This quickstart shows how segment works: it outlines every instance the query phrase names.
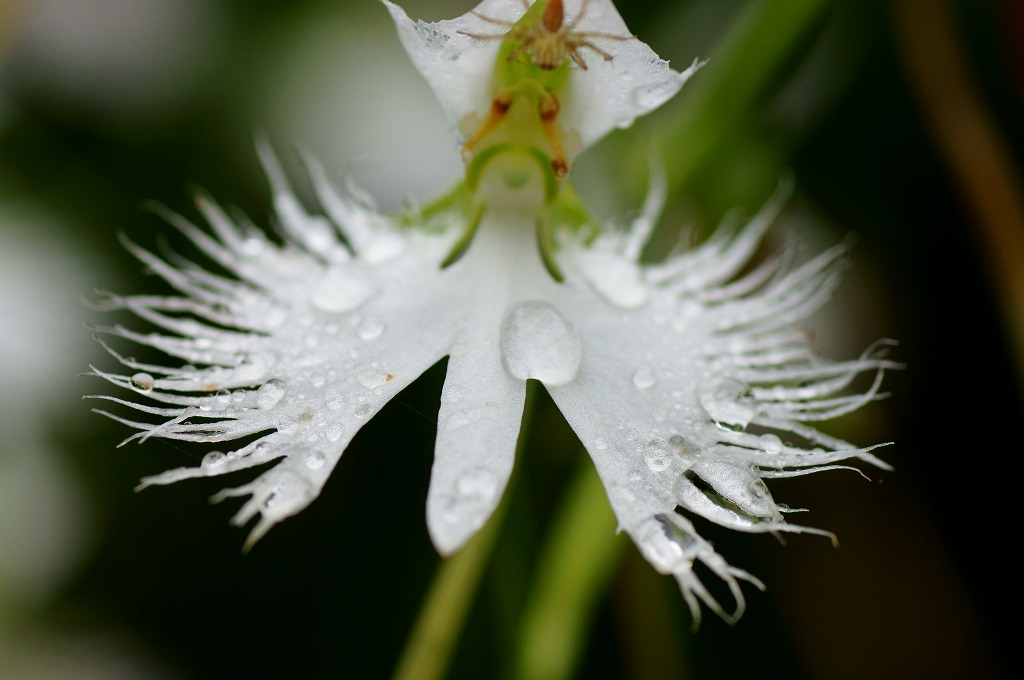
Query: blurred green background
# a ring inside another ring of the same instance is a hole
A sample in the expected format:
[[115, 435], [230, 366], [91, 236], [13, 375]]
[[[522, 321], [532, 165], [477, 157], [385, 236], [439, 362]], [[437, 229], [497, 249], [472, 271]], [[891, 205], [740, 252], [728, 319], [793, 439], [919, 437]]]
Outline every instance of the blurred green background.
[[[224, 483], [205, 480], [133, 494], [139, 477], [199, 460], [203, 452], [159, 440], [114, 449], [128, 431], [89, 412], [80, 395], [106, 390], [98, 379], [74, 377], [92, 362], [111, 368], [83, 323], [110, 323], [81, 303], [97, 288], [139, 293], [164, 290], [117, 243], [119, 231], [152, 248], [178, 237], [143, 205], [152, 199], [192, 217], [189, 188], [198, 185], [265, 224], [270, 202], [252, 151], [251, 132], [266, 132], [302, 184], [292, 148], [309, 149], [339, 178], [351, 176], [391, 210], [446, 189], [461, 173], [455, 131], [406, 59], [384, 8], [370, 0], [0, 0], [0, 646], [0, 678], [389, 677], [439, 561], [426, 535], [423, 512], [443, 366], [433, 368], [361, 431], [317, 502], [241, 556], [242, 533], [226, 524], [234, 508], [206, 502]], [[576, 162], [579, 186], [598, 214], [611, 220], [636, 208], [649, 146], [660, 148], [673, 188], [667, 223], [707, 233], [734, 205], [753, 211], [784, 175], [792, 174], [798, 190], [773, 239], [797, 238], [806, 253], [854, 235], [854, 266], [839, 296], [812, 325], [823, 355], [850, 358], [878, 337], [898, 338], [906, 370], [886, 377], [892, 397], [828, 427], [861, 444], [895, 440], [884, 455], [896, 472], [821, 475], [773, 484], [776, 499], [812, 510], [807, 523], [836, 531], [843, 547], [810, 537], [747, 536], [698, 525], [730, 562], [763, 578], [768, 592], [748, 591], [749, 611], [735, 627], [709, 616], [696, 634], [675, 586], [627, 549], [597, 605], [575, 678], [685, 678], [1003, 677], [1009, 673], [1021, 592], [1015, 549], [1022, 477], [1020, 315], [1020, 164], [1024, 156], [1024, 11], [1021, 2], [993, 0], [660, 0], [619, 6], [629, 28], [680, 69], [696, 57], [712, 59], [674, 101], [629, 131], [615, 133]], [[506, 522], [452, 661], [451, 678], [511, 678], [523, 601], [531, 590], [538, 551], [569, 475], [585, 454], [542, 390], [537, 390], [533, 424]], [[434, 21], [470, 10], [467, 0], [404, 0], [410, 16]]]

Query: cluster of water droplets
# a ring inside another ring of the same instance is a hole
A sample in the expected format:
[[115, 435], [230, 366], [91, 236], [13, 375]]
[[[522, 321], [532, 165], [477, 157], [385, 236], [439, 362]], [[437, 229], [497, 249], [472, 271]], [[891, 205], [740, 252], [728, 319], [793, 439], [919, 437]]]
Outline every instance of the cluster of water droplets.
[[103, 413], [138, 430], [130, 439], [160, 437], [214, 445], [257, 434], [259, 439], [236, 450], [210, 450], [198, 466], [175, 469], [143, 480], [143, 486], [229, 473], [277, 459], [283, 461], [253, 482], [224, 495], [253, 495], [236, 518], [243, 523], [258, 512], [262, 517], [253, 536], [261, 535], [273, 523], [297, 511], [313, 500], [354, 433], [404, 386], [444, 355], [452, 331], [446, 330], [427, 343], [416, 335], [433, 320], [446, 329], [455, 327], [407, 291], [444, 298], [437, 265], [450, 247], [451, 234], [408, 235], [375, 212], [364, 197], [337, 193], [314, 162], [309, 167], [325, 215], [310, 215], [293, 195], [269, 149], [262, 143], [258, 149], [274, 190], [276, 219], [288, 239], [280, 246], [231, 218], [205, 195], [196, 201], [213, 235], [172, 213], [164, 215], [209, 258], [234, 275], [231, 279], [192, 267], [180, 268], [129, 242], [128, 248], [155, 273], [180, 292], [180, 296], [105, 296], [101, 308], [129, 310], [166, 332], [139, 333], [117, 325], [99, 332], [154, 348], [188, 363], [180, 367], [144, 364], [110, 350], [130, 371], [126, 376], [94, 370], [95, 374], [148, 400], [145, 404], [103, 394], [99, 397], [155, 417], [156, 422]]

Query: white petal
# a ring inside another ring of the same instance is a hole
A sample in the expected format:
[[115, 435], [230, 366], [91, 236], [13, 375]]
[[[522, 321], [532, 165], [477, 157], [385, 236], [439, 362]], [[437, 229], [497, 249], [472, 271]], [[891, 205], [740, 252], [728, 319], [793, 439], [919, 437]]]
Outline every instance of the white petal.
[[438, 429], [427, 502], [427, 523], [434, 544], [444, 556], [455, 552], [484, 524], [499, 502], [512, 470], [525, 397], [525, 382], [511, 378], [501, 365], [498, 353], [495, 318], [479, 319], [487, 323], [491, 331], [460, 337], [449, 361], [438, 418]]
[[579, 348], [566, 350], [564, 336], [560, 347], [558, 325], [547, 318], [524, 328], [516, 341], [527, 356], [514, 367], [528, 374], [522, 375], [509, 369], [508, 349], [509, 321], [533, 299], [546, 297], [555, 285], [539, 260], [532, 221], [520, 215], [499, 213], [485, 218], [467, 254], [444, 273], [455, 283], [449, 287], [460, 311], [438, 418], [438, 431], [427, 505], [427, 521], [434, 544], [443, 555], [457, 550], [484, 524], [497, 505], [511, 473], [525, 396], [525, 380], [531, 376], [541, 380], [573, 377], [578, 366]]
[[[382, 0], [396, 24], [400, 40], [417, 68], [428, 82], [445, 110], [456, 123], [470, 112], [483, 113], [490, 106], [493, 90], [492, 79], [500, 44], [498, 40], [477, 40], [461, 33], [486, 34], [500, 33], [503, 28], [485, 21], [471, 12], [454, 19], [431, 23], [411, 20], [403, 9], [388, 0]], [[524, 14], [523, 4], [517, 0], [483, 0], [474, 11], [496, 20], [515, 22]]]
[[[201, 466], [173, 470], [145, 479], [142, 486], [229, 473], [277, 459], [282, 461], [253, 481], [226, 495], [252, 495], [235, 519], [241, 524], [258, 514], [262, 515], [249, 540], [257, 539], [276, 522], [303, 509], [314, 500], [355, 433], [393, 397], [451, 349], [463, 307], [451, 277], [440, 276], [440, 264], [454, 236], [403, 233], [351, 196], [326, 195], [346, 205], [333, 211], [338, 230], [319, 216], [309, 215], [288, 188], [267, 148], [260, 148], [274, 186], [278, 220], [293, 239], [281, 248], [228, 216], [203, 197], [200, 206], [219, 238], [214, 238], [176, 216], [173, 221], [209, 256], [238, 277], [236, 281], [213, 275], [192, 264], [174, 266], [132, 245], [133, 251], [185, 297], [109, 297], [107, 308], [126, 308], [174, 334], [141, 334], [118, 327], [108, 333], [160, 349], [196, 366], [177, 368], [141, 364], [119, 357], [136, 375], [95, 374], [166, 406], [158, 408], [114, 399], [142, 413], [163, 416], [164, 422], [138, 422], [111, 415], [140, 431], [134, 438], [160, 437], [195, 442], [220, 443], [263, 433], [259, 439], [237, 450], [210, 454]], [[351, 235], [352, 245], [339, 240], [340, 234]], [[391, 243], [401, 238], [400, 247], [374, 245]], [[356, 257], [346, 254], [354, 244]]]
[[[574, 31], [584, 33], [602, 33], [629, 39], [589, 38], [601, 50], [613, 56], [611, 62], [585, 47], [580, 51], [588, 70], [570, 64], [571, 76], [569, 90], [563, 101], [563, 126], [578, 133], [585, 148], [614, 129], [628, 127], [639, 117], [655, 109], [676, 94], [685, 82], [700, 66], [696, 61], [682, 73], [676, 72], [644, 43], [632, 37], [611, 0], [591, 0]], [[414, 63], [429, 83], [442, 105], [457, 124], [469, 113], [484, 115], [490, 106], [494, 89], [493, 81], [500, 41], [471, 38], [464, 33], [497, 37], [507, 32], [506, 28], [480, 18], [481, 15], [498, 21], [515, 22], [523, 16], [524, 8], [520, 0], [484, 0], [473, 11], [455, 19], [429, 23], [421, 21], [413, 22], [401, 8], [386, 0], [382, 0], [394, 19], [401, 40]], [[565, 25], [575, 20], [581, 10], [581, 0], [565, 2]]]
[[[675, 95], [683, 85], [703, 64], [696, 61], [681, 73], [675, 71], [646, 44], [638, 39], [612, 40], [596, 37], [591, 41], [614, 58], [609, 62], [584, 48], [582, 55], [588, 67], [586, 71], [572, 67], [572, 83], [565, 104], [565, 127], [579, 132], [584, 147], [589, 146], [616, 128], [627, 128], [639, 117], [659, 107]], [[575, 30], [579, 32], [598, 32], [618, 36], [631, 36], [630, 32], [611, 0], [591, 0]], [[578, 15], [582, 0], [565, 3], [566, 22], [571, 21]]]
[[[852, 362], [832, 363], [816, 358], [793, 327], [824, 301], [841, 260], [832, 254], [817, 258], [787, 275], [764, 281], [735, 298], [707, 295], [723, 282], [723, 267], [710, 265], [678, 269], [673, 261], [647, 269], [648, 276], [629, 281], [646, 288], [647, 299], [639, 305], [625, 305], [592, 279], [599, 275], [586, 255], [566, 254], [566, 283], [555, 291], [554, 304], [567, 315], [583, 339], [584, 353], [579, 375], [571, 383], [548, 390], [593, 458], [621, 525], [659, 572], [674, 574], [692, 608], [700, 600], [719, 613], [723, 612], [693, 573], [693, 563], [699, 560], [727, 582], [736, 601], [735, 615], [743, 609], [743, 597], [736, 579], [752, 580], [746, 573], [729, 566], [676, 510], [678, 506], [729, 528], [751, 532], [827, 532], [786, 523], [759, 473], [763, 470], [831, 469], [837, 461], [855, 458], [874, 463], [868, 451], [828, 437], [803, 424], [876, 398], [877, 382], [863, 396], [836, 396], [856, 374], [883, 370], [893, 365], [872, 353]], [[679, 258], [698, 264], [709, 261], [701, 250], [714, 249], [733, 273], [744, 264], [736, 252], [750, 253], [768, 218], [762, 214], [732, 240], [715, 240]], [[674, 279], [688, 276], [683, 295]], [[783, 443], [783, 437], [803, 444]]]

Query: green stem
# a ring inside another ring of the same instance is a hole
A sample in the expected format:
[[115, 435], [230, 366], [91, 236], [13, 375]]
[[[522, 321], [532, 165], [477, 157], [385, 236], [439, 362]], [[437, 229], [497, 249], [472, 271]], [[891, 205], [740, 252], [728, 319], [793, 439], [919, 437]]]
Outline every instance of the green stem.
[[455, 645], [501, 524], [504, 505], [503, 502], [482, 530], [455, 555], [441, 562], [424, 604], [392, 680], [439, 680], [443, 678]]
[[[518, 475], [513, 475], [505, 491], [505, 496], [485, 526], [456, 554], [440, 563], [421, 610], [394, 674], [391, 680], [439, 680], [444, 677], [474, 596], [504, 520], [504, 516], [515, 488]], [[516, 454], [520, 458], [531, 428], [537, 385], [531, 380], [528, 384]]]
[[582, 461], [566, 494], [540, 558], [534, 587], [527, 600], [521, 626], [517, 672], [519, 680], [560, 680], [570, 677], [578, 661], [593, 608], [605, 591], [620, 556], [628, 541], [615, 533], [616, 522], [602, 484], [589, 460]]
[[765, 94], [771, 91], [780, 74], [806, 43], [833, 4], [833, 0], [759, 0], [750, 4], [715, 51], [708, 64], [686, 85], [665, 146], [675, 153], [664, 153], [668, 167], [669, 189], [673, 193], [689, 183], [711, 155], [727, 141]]

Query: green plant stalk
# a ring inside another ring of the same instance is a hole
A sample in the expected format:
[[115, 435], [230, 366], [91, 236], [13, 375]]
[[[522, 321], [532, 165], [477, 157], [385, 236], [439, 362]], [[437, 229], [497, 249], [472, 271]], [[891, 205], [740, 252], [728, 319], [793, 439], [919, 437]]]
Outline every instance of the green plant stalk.
[[394, 675], [393, 680], [439, 680], [444, 677], [470, 605], [491, 552], [495, 538], [502, 522], [504, 502], [480, 532], [475, 536], [455, 555], [441, 562], [425, 601]]
[[593, 608], [606, 590], [620, 556], [629, 541], [615, 533], [616, 522], [602, 484], [589, 460], [583, 460], [571, 482], [543, 550], [521, 623], [516, 676], [521, 680], [561, 680], [571, 677], [580, 655]]
[[[517, 475], [513, 474], [502, 501], [484, 527], [456, 554], [440, 563], [401, 657], [391, 680], [439, 680], [444, 677], [473, 599], [503, 523], [504, 516], [515, 488]], [[522, 422], [515, 457], [520, 458], [531, 428], [538, 384], [531, 380], [527, 386]]]
[[761, 100], [825, 18], [834, 0], [758, 0], [749, 5], [717, 48], [708, 63], [687, 85], [676, 107], [678, 111], [662, 139], [670, 192], [674, 193], [687, 185], [705, 163], [729, 138]]

